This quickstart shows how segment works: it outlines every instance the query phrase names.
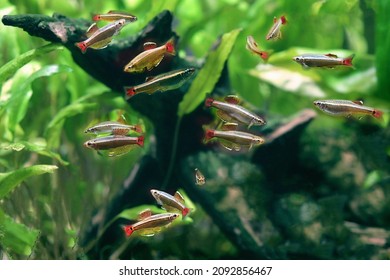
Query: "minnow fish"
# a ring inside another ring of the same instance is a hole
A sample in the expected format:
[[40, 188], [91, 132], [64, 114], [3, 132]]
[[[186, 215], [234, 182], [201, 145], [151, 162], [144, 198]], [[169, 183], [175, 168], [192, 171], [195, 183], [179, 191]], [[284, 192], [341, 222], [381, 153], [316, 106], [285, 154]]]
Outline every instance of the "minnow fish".
[[163, 227], [170, 225], [176, 218], [180, 216], [178, 213], [165, 213], [152, 215], [151, 211], [148, 209], [139, 214], [139, 221], [131, 225], [127, 225], [123, 227], [123, 231], [124, 230], [127, 237], [133, 234], [133, 232], [138, 231], [141, 235], [148, 236], [152, 236], [157, 233], [161, 231]]
[[157, 91], [161, 92], [176, 89], [182, 86], [191, 76], [195, 72], [195, 68], [187, 68], [189, 69], [176, 70], [165, 73], [159, 75], [154, 77], [150, 77], [146, 82], [136, 86], [132, 87], [125, 87], [126, 97], [128, 99], [136, 94], [143, 93], [152, 94]]
[[314, 67], [323, 67], [334, 68], [337, 66], [345, 66], [352, 67], [352, 61], [354, 57], [354, 54], [348, 57], [344, 58], [339, 58], [337, 55], [328, 53], [330, 54], [321, 55], [315, 54], [304, 54], [299, 56], [293, 57], [293, 60], [300, 64], [305, 68]]
[[101, 137], [86, 141], [83, 145], [88, 148], [94, 149], [100, 152], [103, 151], [107, 151], [109, 157], [122, 155], [128, 152], [137, 146], [137, 145], [143, 147], [144, 143], [144, 136], [133, 137], [120, 135], [111, 135], [109, 136]]
[[166, 54], [175, 55], [174, 40], [172, 37], [170, 40], [163, 45], [159, 47], [157, 47], [156, 43], [152, 42], [146, 42], [144, 45], [144, 51], [131, 60], [124, 68], [125, 72], [133, 73], [137, 73], [145, 71], [145, 69], [149, 71], [158, 66]]
[[184, 199], [181, 194], [177, 191], [175, 192], [174, 196], [171, 195], [165, 192], [153, 189], [150, 191], [153, 196], [156, 200], [158, 204], [162, 206], [162, 208], [168, 211], [169, 212], [177, 212], [177, 211], [181, 213], [183, 218], [184, 218], [189, 214], [190, 210], [190, 209], [186, 207], [184, 203]]
[[103, 27], [99, 29], [95, 23], [92, 24], [87, 31], [86, 34], [88, 38], [84, 41], [74, 44], [84, 53], [86, 52], [87, 48], [100, 49], [106, 48], [111, 41], [114, 35], [117, 35], [124, 26], [127, 20], [124, 19], [120, 19]]
[[270, 40], [272, 39], [274, 40], [279, 39], [282, 37], [281, 28], [283, 24], [284, 26], [287, 22], [286, 18], [285, 16], [281, 16], [278, 20], [275, 16], [274, 19], [274, 23], [273, 25], [266, 36], [266, 40]]
[[247, 36], [246, 49], [247, 49], [253, 53], [259, 55], [265, 62], [267, 61], [269, 57], [269, 53], [265, 51], [261, 51], [259, 48], [257, 43], [252, 36]]
[[247, 125], [249, 129], [253, 125], [263, 125], [267, 122], [262, 118], [258, 116], [250, 111], [237, 104], [241, 101], [236, 96], [230, 95], [225, 97], [225, 102], [217, 101], [212, 98], [207, 98], [205, 101], [205, 107], [214, 107], [218, 109], [217, 114], [222, 120], [229, 122], [236, 120]]
[[204, 185], [205, 183], [205, 177], [198, 168], [195, 168], [195, 184], [201, 186], [199, 185]]
[[130, 131], [134, 131], [138, 133], [142, 133], [142, 129], [140, 125], [139, 124], [135, 125], [129, 125], [114, 121], [106, 121], [95, 125], [85, 130], [85, 133], [93, 133], [97, 134], [104, 133], [110, 133], [114, 135], [127, 135]]
[[322, 100], [314, 101], [313, 104], [321, 110], [326, 113], [336, 116], [342, 116], [363, 115], [370, 115], [376, 118], [381, 118], [383, 112], [377, 109], [371, 108], [372, 107], [363, 106], [363, 101], [336, 100]]
[[137, 17], [131, 14], [125, 12], [112, 10], [105, 14], [97, 14], [93, 15], [92, 20], [95, 21], [103, 20], [104, 21], [110, 21], [110, 22], [122, 19], [125, 19], [127, 23], [131, 22], [135, 22], [137, 19]]
[[261, 145], [266, 141], [262, 137], [246, 132], [241, 131], [229, 130], [225, 130], [226, 129], [235, 124], [226, 124], [222, 127], [224, 130], [214, 130], [210, 129], [206, 129], [205, 134], [205, 140], [206, 142], [214, 138], [218, 138], [221, 145], [228, 150], [240, 151], [244, 147], [250, 149], [254, 146]]

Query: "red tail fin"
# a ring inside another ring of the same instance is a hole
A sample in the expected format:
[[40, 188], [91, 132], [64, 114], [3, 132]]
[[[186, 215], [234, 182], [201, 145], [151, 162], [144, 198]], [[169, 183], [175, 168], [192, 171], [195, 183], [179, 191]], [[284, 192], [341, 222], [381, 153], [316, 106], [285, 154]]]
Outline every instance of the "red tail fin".
[[174, 45], [174, 40], [173, 38], [171, 39], [165, 44], [166, 48], [166, 50], [167, 52], [173, 54], [171, 55], [175, 55], [176, 53]]
[[85, 53], [87, 48], [87, 46], [84, 42], [80, 42], [75, 44], [82, 52], [83, 53]]
[[186, 207], [186, 209], [185, 207], [182, 211], [182, 216], [184, 219], [187, 214], [189, 214], [190, 210], [190, 209]]
[[127, 237], [129, 237], [134, 231], [133, 226], [131, 225], [127, 225], [129, 226], [124, 226], [122, 227]]
[[211, 107], [214, 101], [214, 99], [212, 98], [207, 98], [205, 101], [205, 106], [207, 107]]
[[205, 141], [207, 141], [214, 137], [215, 133], [214, 130], [208, 129], [206, 129], [205, 134]]
[[355, 55], [353, 53], [352, 55], [348, 57], [343, 60], [343, 65], [348, 66], [353, 66], [352, 63], [352, 61]]
[[375, 109], [373, 112], [373, 116], [378, 119], [380, 119], [382, 117], [383, 113], [382, 111]]
[[135, 87], [125, 87], [126, 94], [127, 98], [129, 98], [135, 95], [136, 93], [135, 89], [133, 88]]
[[280, 20], [281, 18], [281, 22], [283, 25], [287, 23], [287, 20], [285, 16], [283, 16], [285, 15], [281, 16]]
[[94, 15], [93, 14], [92, 20], [95, 21], [99, 21], [100, 19], [100, 15], [96, 15], [98, 14]]
[[142, 147], [144, 146], [144, 136], [139, 136], [137, 142], [138, 145]]
[[266, 62], [268, 60], [269, 56], [268, 52], [262, 51], [259, 53], [261, 58]]

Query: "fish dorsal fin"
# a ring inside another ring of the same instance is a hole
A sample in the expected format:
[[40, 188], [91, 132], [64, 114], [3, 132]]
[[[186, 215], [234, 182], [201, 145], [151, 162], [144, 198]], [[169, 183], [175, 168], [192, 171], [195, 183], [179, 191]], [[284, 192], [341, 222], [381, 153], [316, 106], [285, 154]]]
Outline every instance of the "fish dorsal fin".
[[174, 195], [174, 198], [178, 200], [180, 202], [184, 204], [184, 199], [182, 195], [181, 195], [179, 191], [176, 191]]
[[118, 117], [116, 121], [119, 123], [124, 124], [126, 124], [126, 119], [124, 115], [124, 110], [119, 110], [117, 113], [117, 114]]
[[93, 23], [88, 29], [86, 32], [86, 35], [88, 38], [92, 36], [95, 32], [99, 30], [99, 29], [96, 23]]
[[157, 47], [157, 44], [154, 42], [145, 42], [143, 45], [144, 50], [148, 50], [153, 49]]
[[329, 53], [324, 55], [332, 58], [338, 58], [338, 56], [334, 54]]
[[356, 101], [351, 101], [354, 103], [358, 105], [363, 105], [363, 101], [359, 100], [354, 100]]
[[277, 18], [276, 15], [273, 19], [273, 22], [276, 23], [277, 22]]
[[222, 125], [221, 128], [224, 131], [230, 131], [234, 130], [233, 131], [237, 130], [238, 124], [236, 123], [226, 123]]
[[138, 220], [143, 220], [148, 218], [151, 217], [152, 213], [150, 209], [146, 209], [142, 211], [138, 214]]
[[233, 95], [229, 95], [224, 98], [224, 99], [227, 103], [234, 104], [238, 104], [240, 103], [240, 99], [237, 96]]
[[155, 76], [149, 76], [145, 78], [145, 82], [150, 81], [155, 79]]

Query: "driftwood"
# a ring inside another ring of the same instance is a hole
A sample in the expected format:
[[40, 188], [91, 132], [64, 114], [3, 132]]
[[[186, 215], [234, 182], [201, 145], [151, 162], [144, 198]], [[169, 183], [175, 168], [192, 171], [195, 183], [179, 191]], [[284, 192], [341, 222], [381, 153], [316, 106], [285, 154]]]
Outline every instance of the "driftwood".
[[[92, 21], [81, 19], [73, 19], [57, 14], [52, 17], [40, 15], [26, 15], [4, 16], [2, 20], [5, 25], [22, 28], [32, 36], [36, 36], [51, 42], [61, 42], [72, 54], [74, 61], [93, 77], [118, 93], [123, 94], [123, 87], [143, 82], [146, 76], [142, 74], [129, 75], [123, 72], [123, 66], [142, 49], [143, 43], [151, 38], [159, 44], [166, 42], [169, 38], [178, 36], [171, 30], [172, 14], [165, 10], [153, 19], [140, 33], [133, 37], [113, 41], [110, 47], [99, 51], [89, 50], [84, 54], [73, 44], [84, 39], [84, 33]], [[182, 120], [179, 128], [176, 155], [172, 174], [165, 183], [166, 191], [173, 192], [175, 186], [181, 186], [194, 202], [198, 203], [225, 235], [239, 249], [238, 257], [262, 259], [279, 257], [269, 253], [255, 225], [259, 226], [257, 214], [247, 221], [245, 211], [238, 207], [227, 210], [221, 203], [222, 198], [194, 184], [192, 160], [202, 170], [209, 169], [209, 173], [217, 170], [210, 170], [206, 162], [196, 161], [202, 156], [224, 160], [224, 156], [213, 146], [206, 146], [202, 144], [203, 133], [202, 126], [212, 120], [210, 111], [201, 106]], [[100, 209], [81, 237], [82, 246], [89, 244], [98, 237], [98, 228], [105, 224], [124, 209], [151, 201], [145, 186], [162, 186], [171, 160], [173, 145], [173, 137], [177, 121], [177, 109], [185, 91], [181, 89], [166, 94], [142, 95], [136, 96], [129, 100], [132, 107], [151, 121], [155, 128], [155, 140], [154, 154], [146, 156], [133, 168], [133, 172], [123, 184], [122, 187], [109, 204], [107, 209]], [[286, 149], [285, 142], [289, 142], [289, 160], [295, 160], [299, 151], [298, 142], [301, 134], [306, 126], [316, 116], [312, 110], [305, 110], [296, 116], [280, 122], [276, 127], [267, 127], [267, 144], [253, 150], [251, 154], [234, 156], [227, 163], [233, 165], [236, 160], [241, 160], [254, 170], [262, 169], [268, 178], [276, 177], [275, 167], [281, 168], [288, 172], [290, 162], [285, 162], [283, 158], [268, 157], [267, 154], [280, 149]], [[118, 223], [113, 223], [93, 246], [85, 252], [89, 258], [107, 258], [112, 252], [100, 252], [123, 235], [118, 231]], [[154, 75], [180, 67], [190, 66], [199, 67], [177, 57], [173, 57], [166, 60], [148, 75]], [[226, 66], [216, 87], [224, 91], [229, 88], [228, 70]], [[229, 191], [234, 191], [233, 186]]]

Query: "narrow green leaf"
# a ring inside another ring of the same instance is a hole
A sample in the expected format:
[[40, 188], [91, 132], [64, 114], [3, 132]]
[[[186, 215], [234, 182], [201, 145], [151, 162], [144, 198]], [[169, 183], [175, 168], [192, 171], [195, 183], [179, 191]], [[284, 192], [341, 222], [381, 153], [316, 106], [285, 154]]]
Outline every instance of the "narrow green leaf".
[[13, 254], [15, 253], [27, 256], [31, 254], [34, 247], [39, 234], [38, 230], [28, 228], [23, 224], [16, 223], [12, 218], [7, 215], [0, 209], [0, 244], [8, 253]]
[[37, 57], [38, 57], [52, 51], [57, 50], [64, 49], [63, 45], [57, 44], [52, 43], [29, 51], [22, 54], [16, 58], [10, 61], [4, 65], [0, 68], [0, 84], [10, 77], [15, 74], [16, 71], [29, 62]]
[[236, 29], [223, 35], [220, 43], [216, 50], [210, 52], [206, 60], [205, 64], [199, 72], [179, 105], [178, 116], [181, 117], [186, 114], [190, 113], [197, 108], [198, 105], [203, 101], [207, 94], [211, 92], [219, 79], [225, 63], [235, 43], [237, 37], [241, 30], [242, 29]]
[[0, 199], [3, 198], [15, 188], [23, 181], [29, 177], [34, 176], [40, 175], [46, 173], [51, 173], [59, 167], [52, 165], [35, 165], [28, 167], [22, 168], [11, 172], [5, 173], [0, 173]]

